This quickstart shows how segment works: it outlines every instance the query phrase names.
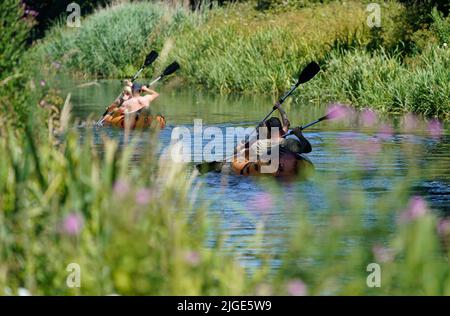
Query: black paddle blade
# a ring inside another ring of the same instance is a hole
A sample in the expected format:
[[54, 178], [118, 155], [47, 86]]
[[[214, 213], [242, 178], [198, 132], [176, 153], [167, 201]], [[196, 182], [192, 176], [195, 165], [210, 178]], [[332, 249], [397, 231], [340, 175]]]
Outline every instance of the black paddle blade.
[[224, 162], [212, 161], [214, 162], [204, 162], [200, 164], [196, 165], [196, 168], [199, 172], [202, 175], [213, 171], [217, 172], [221, 172]]
[[144, 63], [144, 66], [147, 67], [153, 63], [158, 57], [158, 53], [156, 51], [152, 50], [147, 56]]
[[162, 76], [167, 76], [173, 73], [179, 69], [180, 67], [180, 65], [176, 62], [174, 62], [171, 64], [163, 71]]
[[320, 71], [320, 66], [314, 61], [310, 63], [304, 68], [299, 77], [298, 84], [301, 84], [306, 82], [310, 80]]

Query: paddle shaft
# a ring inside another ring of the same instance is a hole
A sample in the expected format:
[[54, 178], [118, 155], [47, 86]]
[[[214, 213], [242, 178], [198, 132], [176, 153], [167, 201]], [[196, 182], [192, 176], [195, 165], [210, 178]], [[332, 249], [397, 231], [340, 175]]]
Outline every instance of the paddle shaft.
[[286, 100], [286, 98], [290, 96], [297, 88], [300, 84], [299, 82], [292, 86], [290, 90], [283, 95], [273, 107], [270, 113], [268, 113], [264, 119], [259, 123], [257, 127], [260, 127], [278, 107], [279, 106]]

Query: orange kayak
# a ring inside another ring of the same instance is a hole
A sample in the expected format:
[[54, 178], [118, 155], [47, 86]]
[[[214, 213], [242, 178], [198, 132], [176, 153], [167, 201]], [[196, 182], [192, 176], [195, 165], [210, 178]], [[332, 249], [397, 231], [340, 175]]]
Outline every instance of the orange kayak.
[[281, 157], [277, 171], [270, 173], [266, 173], [262, 172], [262, 167], [267, 164], [260, 161], [256, 162], [251, 162], [245, 159], [234, 159], [231, 163], [231, 169], [235, 174], [245, 176], [255, 176], [268, 175], [282, 177], [291, 177], [293, 176], [304, 175], [314, 170], [314, 166], [312, 162], [305, 155], [299, 154], [291, 154], [289, 155], [285, 155]]
[[142, 114], [134, 115], [127, 117], [123, 114], [120, 114], [115, 116], [107, 115], [104, 121], [105, 125], [108, 125], [120, 128], [125, 128], [126, 124], [130, 124], [130, 128], [133, 129], [159, 128], [162, 129], [166, 126], [166, 120], [164, 116], [160, 115], [154, 115], [156, 116], [146, 114]]

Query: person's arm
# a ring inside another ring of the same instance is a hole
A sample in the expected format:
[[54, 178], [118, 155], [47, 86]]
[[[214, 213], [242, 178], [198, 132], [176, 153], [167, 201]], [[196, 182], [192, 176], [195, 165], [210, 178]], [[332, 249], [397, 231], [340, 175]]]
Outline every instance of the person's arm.
[[280, 112], [282, 124], [283, 126], [284, 133], [287, 133], [289, 129], [290, 125], [290, 121], [288, 120], [286, 112], [282, 109], [281, 105], [278, 104], [278, 102], [275, 106], [278, 110]]
[[146, 87], [147, 86], [144, 86], [140, 89], [144, 92], [147, 93], [144, 97], [148, 102], [152, 102], [154, 100], [159, 97], [159, 94], [155, 91]]
[[302, 153], [308, 153], [312, 151], [312, 147], [309, 141], [303, 135], [300, 127], [297, 127], [292, 130], [292, 134], [294, 134], [299, 140], [301, 144], [302, 148]]

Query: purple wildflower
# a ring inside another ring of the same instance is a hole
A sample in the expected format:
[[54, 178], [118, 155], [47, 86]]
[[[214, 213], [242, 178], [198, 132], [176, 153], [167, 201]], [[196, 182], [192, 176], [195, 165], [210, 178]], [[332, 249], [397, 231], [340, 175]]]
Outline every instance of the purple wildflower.
[[185, 253], [184, 258], [185, 262], [192, 266], [197, 266], [200, 262], [201, 259], [199, 253], [196, 251], [189, 251]]
[[435, 119], [429, 122], [427, 128], [428, 132], [431, 136], [435, 138], [439, 138], [443, 133], [443, 129], [442, 124], [439, 120]]
[[363, 125], [366, 126], [372, 126], [376, 123], [377, 119], [377, 114], [373, 111], [369, 109], [365, 109], [361, 114], [361, 120]]
[[63, 221], [62, 226], [62, 232], [68, 235], [77, 235], [81, 232], [83, 225], [83, 219], [81, 215], [76, 213], [71, 213], [66, 216]]
[[341, 104], [330, 104], [328, 108], [328, 115], [331, 120], [341, 121], [342, 120], [352, 115], [353, 115], [353, 111], [348, 107]]
[[394, 258], [394, 254], [392, 250], [383, 246], [378, 245], [374, 245], [376, 246], [373, 246], [372, 251], [375, 258], [378, 262], [391, 262]]
[[442, 219], [438, 222], [437, 226], [437, 230], [439, 235], [443, 237], [446, 237], [450, 235], [450, 219]]
[[422, 197], [418, 196], [415, 196], [410, 199], [408, 206], [403, 212], [400, 216], [400, 221], [403, 222], [408, 222], [424, 216], [428, 213], [428, 207], [426, 202]]
[[60, 69], [61, 67], [61, 63], [54, 61], [53, 60], [52, 64], [55, 69]]
[[303, 296], [307, 295], [307, 288], [304, 282], [298, 279], [294, 279], [294, 280], [289, 281], [286, 287], [287, 287], [287, 291], [289, 295], [294, 296]]
[[152, 197], [152, 192], [151, 190], [146, 188], [142, 188], [136, 192], [136, 203], [139, 205], [145, 205], [149, 203]]
[[128, 193], [130, 191], [130, 187], [127, 181], [123, 180], [118, 180], [114, 183], [113, 188], [114, 195], [120, 198], [124, 198]]
[[393, 129], [390, 125], [386, 124], [383, 124], [380, 128], [378, 132], [378, 136], [380, 139], [384, 139], [384, 140], [389, 138], [393, 136]]

